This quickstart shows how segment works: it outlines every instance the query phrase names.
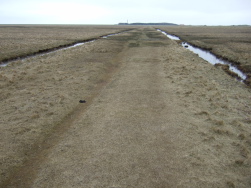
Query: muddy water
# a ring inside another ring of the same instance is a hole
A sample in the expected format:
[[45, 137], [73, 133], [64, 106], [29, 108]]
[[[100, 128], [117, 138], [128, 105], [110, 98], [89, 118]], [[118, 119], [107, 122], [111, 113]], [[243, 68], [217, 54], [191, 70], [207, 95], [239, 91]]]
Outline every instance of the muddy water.
[[[228, 65], [229, 66], [229, 70], [237, 74], [241, 79], [241, 81], [245, 80], [247, 77], [244, 73], [239, 70], [228, 61], [221, 59], [217, 57], [209, 51], [203, 50], [197, 47], [195, 47], [186, 42], [182, 42], [182, 46], [195, 53], [200, 57], [207, 61], [213, 65], [218, 64]], [[159, 29], [156, 30], [161, 32], [169, 38], [173, 40], [180, 40], [180, 38], [176, 36], [172, 35], [169, 34]]]

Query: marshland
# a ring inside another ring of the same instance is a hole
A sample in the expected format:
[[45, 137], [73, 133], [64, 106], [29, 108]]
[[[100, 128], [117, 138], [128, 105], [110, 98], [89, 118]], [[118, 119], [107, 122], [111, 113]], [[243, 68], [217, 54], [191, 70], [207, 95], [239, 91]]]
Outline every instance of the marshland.
[[[180, 43], [167, 38], [153, 26], [94, 26], [68, 25], [0, 25], [0, 61], [16, 59], [0, 69], [0, 107], [1, 111], [0, 126], [0, 187], [206, 187], [251, 187], [251, 92], [249, 79], [244, 84], [226, 73], [223, 68], [212, 65], [192, 52], [183, 47]], [[250, 54], [251, 28], [239, 26], [226, 27], [184, 26], [157, 26], [162, 30], [179, 37], [184, 41], [210, 51], [220, 57], [230, 60], [250, 77], [251, 58]], [[90, 39], [99, 39], [85, 44], [29, 58], [17, 59], [37, 52]], [[99, 36], [120, 33], [106, 38]]]
[[251, 27], [249, 26], [196, 26], [192, 27], [187, 26], [171, 27], [173, 26], [167, 27], [163, 27], [157, 27], [162, 29], [170, 34], [172, 34], [180, 37], [181, 40], [187, 42], [195, 47], [199, 47], [203, 49], [208, 50], [217, 56], [225, 60], [229, 61], [239, 69], [248, 75], [248, 79], [247, 79], [246, 83], [250, 85], [251, 69]]

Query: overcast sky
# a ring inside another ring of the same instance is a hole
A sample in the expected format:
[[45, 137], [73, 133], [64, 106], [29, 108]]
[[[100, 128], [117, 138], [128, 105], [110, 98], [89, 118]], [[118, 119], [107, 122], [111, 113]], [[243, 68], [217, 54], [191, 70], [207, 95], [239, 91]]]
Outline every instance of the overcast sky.
[[131, 23], [136, 22], [164, 22], [191, 25], [235, 25], [246, 24], [251, 25], [251, 0], [0, 0], [0, 24], [116, 24], [120, 22], [127, 22]]

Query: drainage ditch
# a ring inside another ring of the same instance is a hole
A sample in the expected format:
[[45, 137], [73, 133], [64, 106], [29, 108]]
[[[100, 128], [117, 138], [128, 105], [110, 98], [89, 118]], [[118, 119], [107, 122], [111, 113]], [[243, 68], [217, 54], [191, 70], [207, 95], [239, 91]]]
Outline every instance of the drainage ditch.
[[0, 67], [4, 67], [13, 62], [20, 60], [22, 60], [34, 57], [41, 56], [55, 52], [60, 50], [64, 50], [67, 49], [72, 48], [83, 45], [87, 43], [93, 42], [100, 39], [105, 39], [109, 37], [117, 35], [130, 31], [131, 30], [126, 30], [121, 32], [109, 34], [107, 35], [103, 35], [97, 38], [93, 38], [85, 40], [75, 42], [68, 44], [62, 45], [55, 47], [47, 49], [41, 50], [38, 51], [30, 54], [27, 54], [16, 57], [9, 58], [4, 60], [1, 62], [0, 63]]
[[[234, 73], [236, 73], [231, 75], [235, 77], [239, 80], [243, 82], [247, 77], [247, 75], [246, 75], [236, 67], [232, 65], [232, 63], [226, 60], [219, 58], [215, 55], [213, 54], [209, 51], [201, 49], [202, 48], [195, 47], [186, 42], [182, 42], [181, 45], [189, 50], [193, 52], [203, 59], [209, 62], [210, 64], [214, 65], [218, 66], [217, 65], [225, 66], [227, 67], [223, 69], [225, 70], [227, 68], [229, 70], [226, 70], [227, 72], [229, 71]], [[164, 31], [157, 29], [157, 31], [159, 31], [165, 35], [169, 38], [173, 40], [179, 40], [181, 41], [179, 37], [172, 35], [169, 34]], [[235, 76], [236, 75], [238, 76]]]

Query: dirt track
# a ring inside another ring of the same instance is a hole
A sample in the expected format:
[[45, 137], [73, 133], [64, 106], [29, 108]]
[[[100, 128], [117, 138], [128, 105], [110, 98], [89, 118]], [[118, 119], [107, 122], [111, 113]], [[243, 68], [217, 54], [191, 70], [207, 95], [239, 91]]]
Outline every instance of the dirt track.
[[[37, 149], [35, 154], [30, 154], [23, 167], [18, 168], [3, 185], [9, 187], [102, 187], [116, 188], [133, 187], [159, 187], [251, 187], [251, 106], [251, 90], [222, 71], [205, 62], [197, 56], [167, 38], [151, 28], [142, 28], [124, 35], [111, 37], [105, 44], [112, 43], [117, 51], [111, 52], [113, 56], [106, 57], [104, 61], [118, 63], [115, 67], [108, 67], [101, 80], [89, 79], [90, 84], [96, 82], [95, 88], [87, 92], [86, 103], [77, 105], [72, 111], [47, 138], [47, 142], [40, 145], [41, 150]], [[102, 56], [100, 56], [96, 61], [102, 61]], [[120, 45], [113, 41], [120, 41]], [[76, 57], [73, 61], [78, 61]]]

